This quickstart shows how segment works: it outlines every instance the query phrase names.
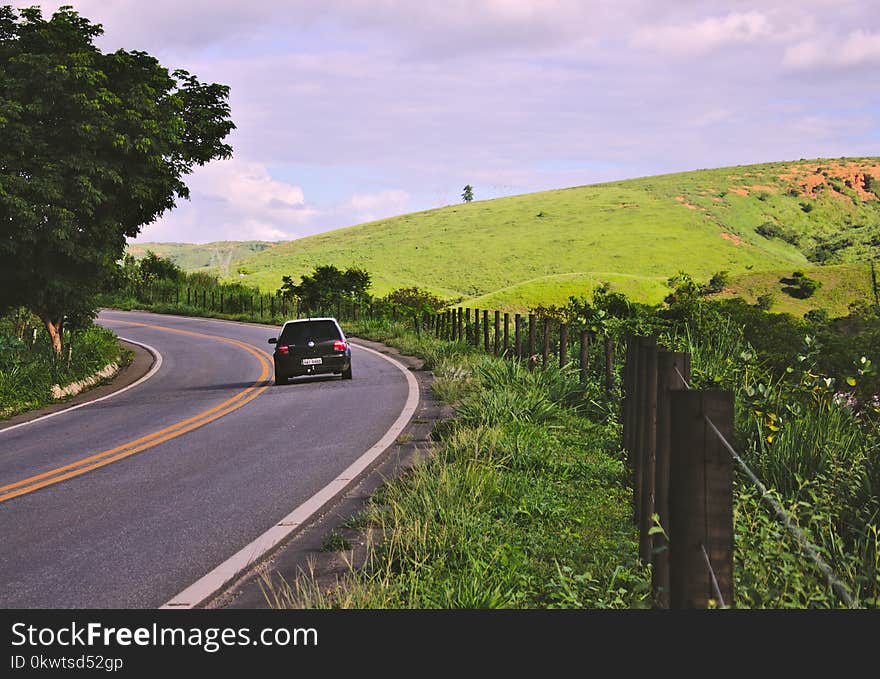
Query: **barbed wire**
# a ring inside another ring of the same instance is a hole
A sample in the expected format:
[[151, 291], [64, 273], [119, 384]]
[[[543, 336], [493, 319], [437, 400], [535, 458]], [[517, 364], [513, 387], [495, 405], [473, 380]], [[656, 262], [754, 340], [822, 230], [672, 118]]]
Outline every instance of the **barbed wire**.
[[704, 415], [704, 420], [748, 477], [761, 493], [761, 499], [769, 504], [783, 524], [789, 531], [806, 554], [812, 559], [816, 566], [827, 579], [832, 589], [844, 602], [850, 608], [856, 608], [854, 597], [846, 586], [822, 557], [818, 549], [794, 521], [791, 516], [753, 472], [709, 417]]
[[691, 388], [687, 380], [683, 374], [679, 371], [678, 366], [674, 365], [673, 364], [673, 368], [681, 380], [686, 389], [690, 390]]
[[705, 547], [702, 543], [700, 545], [703, 556], [709, 572], [714, 595], [721, 608], [727, 608], [717, 580], [716, 575], [712, 566], [711, 561]]

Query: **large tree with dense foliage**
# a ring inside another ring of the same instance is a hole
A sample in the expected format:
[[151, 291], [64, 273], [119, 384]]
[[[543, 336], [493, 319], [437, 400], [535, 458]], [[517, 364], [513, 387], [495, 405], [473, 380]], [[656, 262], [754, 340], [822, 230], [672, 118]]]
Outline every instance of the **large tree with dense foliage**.
[[204, 84], [182, 69], [170, 72], [148, 53], [137, 51], [101, 52], [92, 41], [104, 31], [66, 5], [46, 20], [37, 6], [19, 10], [0, 5], [0, 311], [25, 306], [41, 318], [60, 353], [64, 319], [94, 314], [95, 296], [113, 276], [116, 262], [122, 258], [126, 240], [189, 194], [182, 177], [211, 159], [231, 157], [232, 149], [222, 141], [232, 129], [226, 85]]
[[299, 284], [295, 284], [290, 276], [282, 276], [283, 283], [278, 293], [287, 299], [298, 298], [304, 310], [315, 311], [325, 309], [333, 304], [343, 301], [354, 302], [365, 300], [371, 281], [371, 275], [365, 270], [355, 267], [350, 267], [343, 271], [332, 265], [318, 265], [312, 273], [303, 275]]

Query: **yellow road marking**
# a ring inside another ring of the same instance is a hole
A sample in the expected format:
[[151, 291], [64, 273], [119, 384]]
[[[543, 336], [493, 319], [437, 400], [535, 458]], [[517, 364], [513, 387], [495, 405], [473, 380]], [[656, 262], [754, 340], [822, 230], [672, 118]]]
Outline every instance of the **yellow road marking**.
[[210, 339], [234, 345], [245, 350], [257, 358], [261, 366], [260, 376], [254, 384], [221, 403], [182, 421], [129, 442], [39, 474], [0, 487], [0, 503], [88, 472], [147, 449], [200, 427], [242, 407], [260, 395], [268, 387], [264, 384], [270, 373], [271, 369], [267, 359], [268, 353], [254, 348], [242, 342], [228, 338], [122, 319], [109, 319], [138, 326], [147, 327], [164, 331]]

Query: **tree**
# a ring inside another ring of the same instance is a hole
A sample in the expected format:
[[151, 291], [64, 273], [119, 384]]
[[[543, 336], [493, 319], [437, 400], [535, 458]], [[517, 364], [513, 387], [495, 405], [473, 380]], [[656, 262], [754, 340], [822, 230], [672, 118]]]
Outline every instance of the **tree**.
[[221, 142], [234, 127], [229, 117], [228, 86], [203, 83], [182, 69], [170, 73], [153, 57], [142, 51], [101, 52], [92, 41], [104, 31], [66, 5], [45, 20], [38, 6], [17, 10], [0, 5], [0, 263], [0, 311], [26, 306], [44, 322], [56, 353], [61, 354], [64, 319], [95, 315], [96, 295], [118, 277], [116, 262], [122, 259], [126, 241], [190, 193], [182, 180], [196, 165], [231, 156], [232, 148]]
[[723, 270], [713, 274], [708, 283], [703, 289], [703, 294], [715, 294], [723, 291], [725, 287], [729, 284], [730, 278], [729, 271]]
[[782, 279], [787, 286], [783, 287], [783, 291], [796, 298], [805, 299], [810, 297], [822, 286], [822, 282], [807, 276], [802, 270], [794, 271], [791, 277]]
[[462, 198], [464, 202], [471, 202], [473, 199], [473, 187], [468, 184], [463, 188]]
[[282, 276], [282, 287], [278, 290], [278, 294], [288, 299], [297, 298], [303, 307], [309, 311], [318, 310], [341, 301], [355, 302], [364, 300], [371, 281], [370, 273], [362, 269], [351, 267], [343, 271], [332, 265], [316, 266], [312, 274], [303, 275], [299, 284], [294, 284], [291, 276]]
[[687, 307], [692, 305], [697, 301], [703, 290], [703, 286], [694, 280], [690, 275], [680, 270], [675, 276], [671, 277], [667, 280], [667, 286], [671, 288], [672, 292], [664, 298], [664, 302], [670, 305], [675, 305], [683, 307]]
[[424, 289], [417, 287], [411, 287], [407, 288], [399, 288], [386, 295], [382, 301], [404, 308], [412, 312], [421, 313], [435, 313], [442, 309], [446, 306], [446, 302], [432, 293]]
[[769, 311], [772, 307], [775, 301], [775, 296], [770, 293], [766, 293], [757, 296], [756, 301], [756, 307], [764, 311]]
[[139, 277], [142, 282], [147, 283], [159, 280], [165, 280], [179, 282], [185, 278], [185, 273], [175, 262], [170, 259], [160, 257], [151, 250], [147, 250], [145, 257], [139, 263]]

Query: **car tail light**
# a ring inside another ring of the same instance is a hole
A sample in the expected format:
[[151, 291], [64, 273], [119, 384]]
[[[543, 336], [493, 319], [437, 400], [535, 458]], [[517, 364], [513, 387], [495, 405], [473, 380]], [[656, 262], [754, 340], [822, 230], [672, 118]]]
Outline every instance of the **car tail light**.
[[283, 354], [288, 354], [289, 352], [289, 347], [286, 345], [279, 345], [278, 348], [278, 353]]
[[333, 345], [335, 351], [345, 351], [347, 347], [347, 343], [341, 340], [336, 340]]

